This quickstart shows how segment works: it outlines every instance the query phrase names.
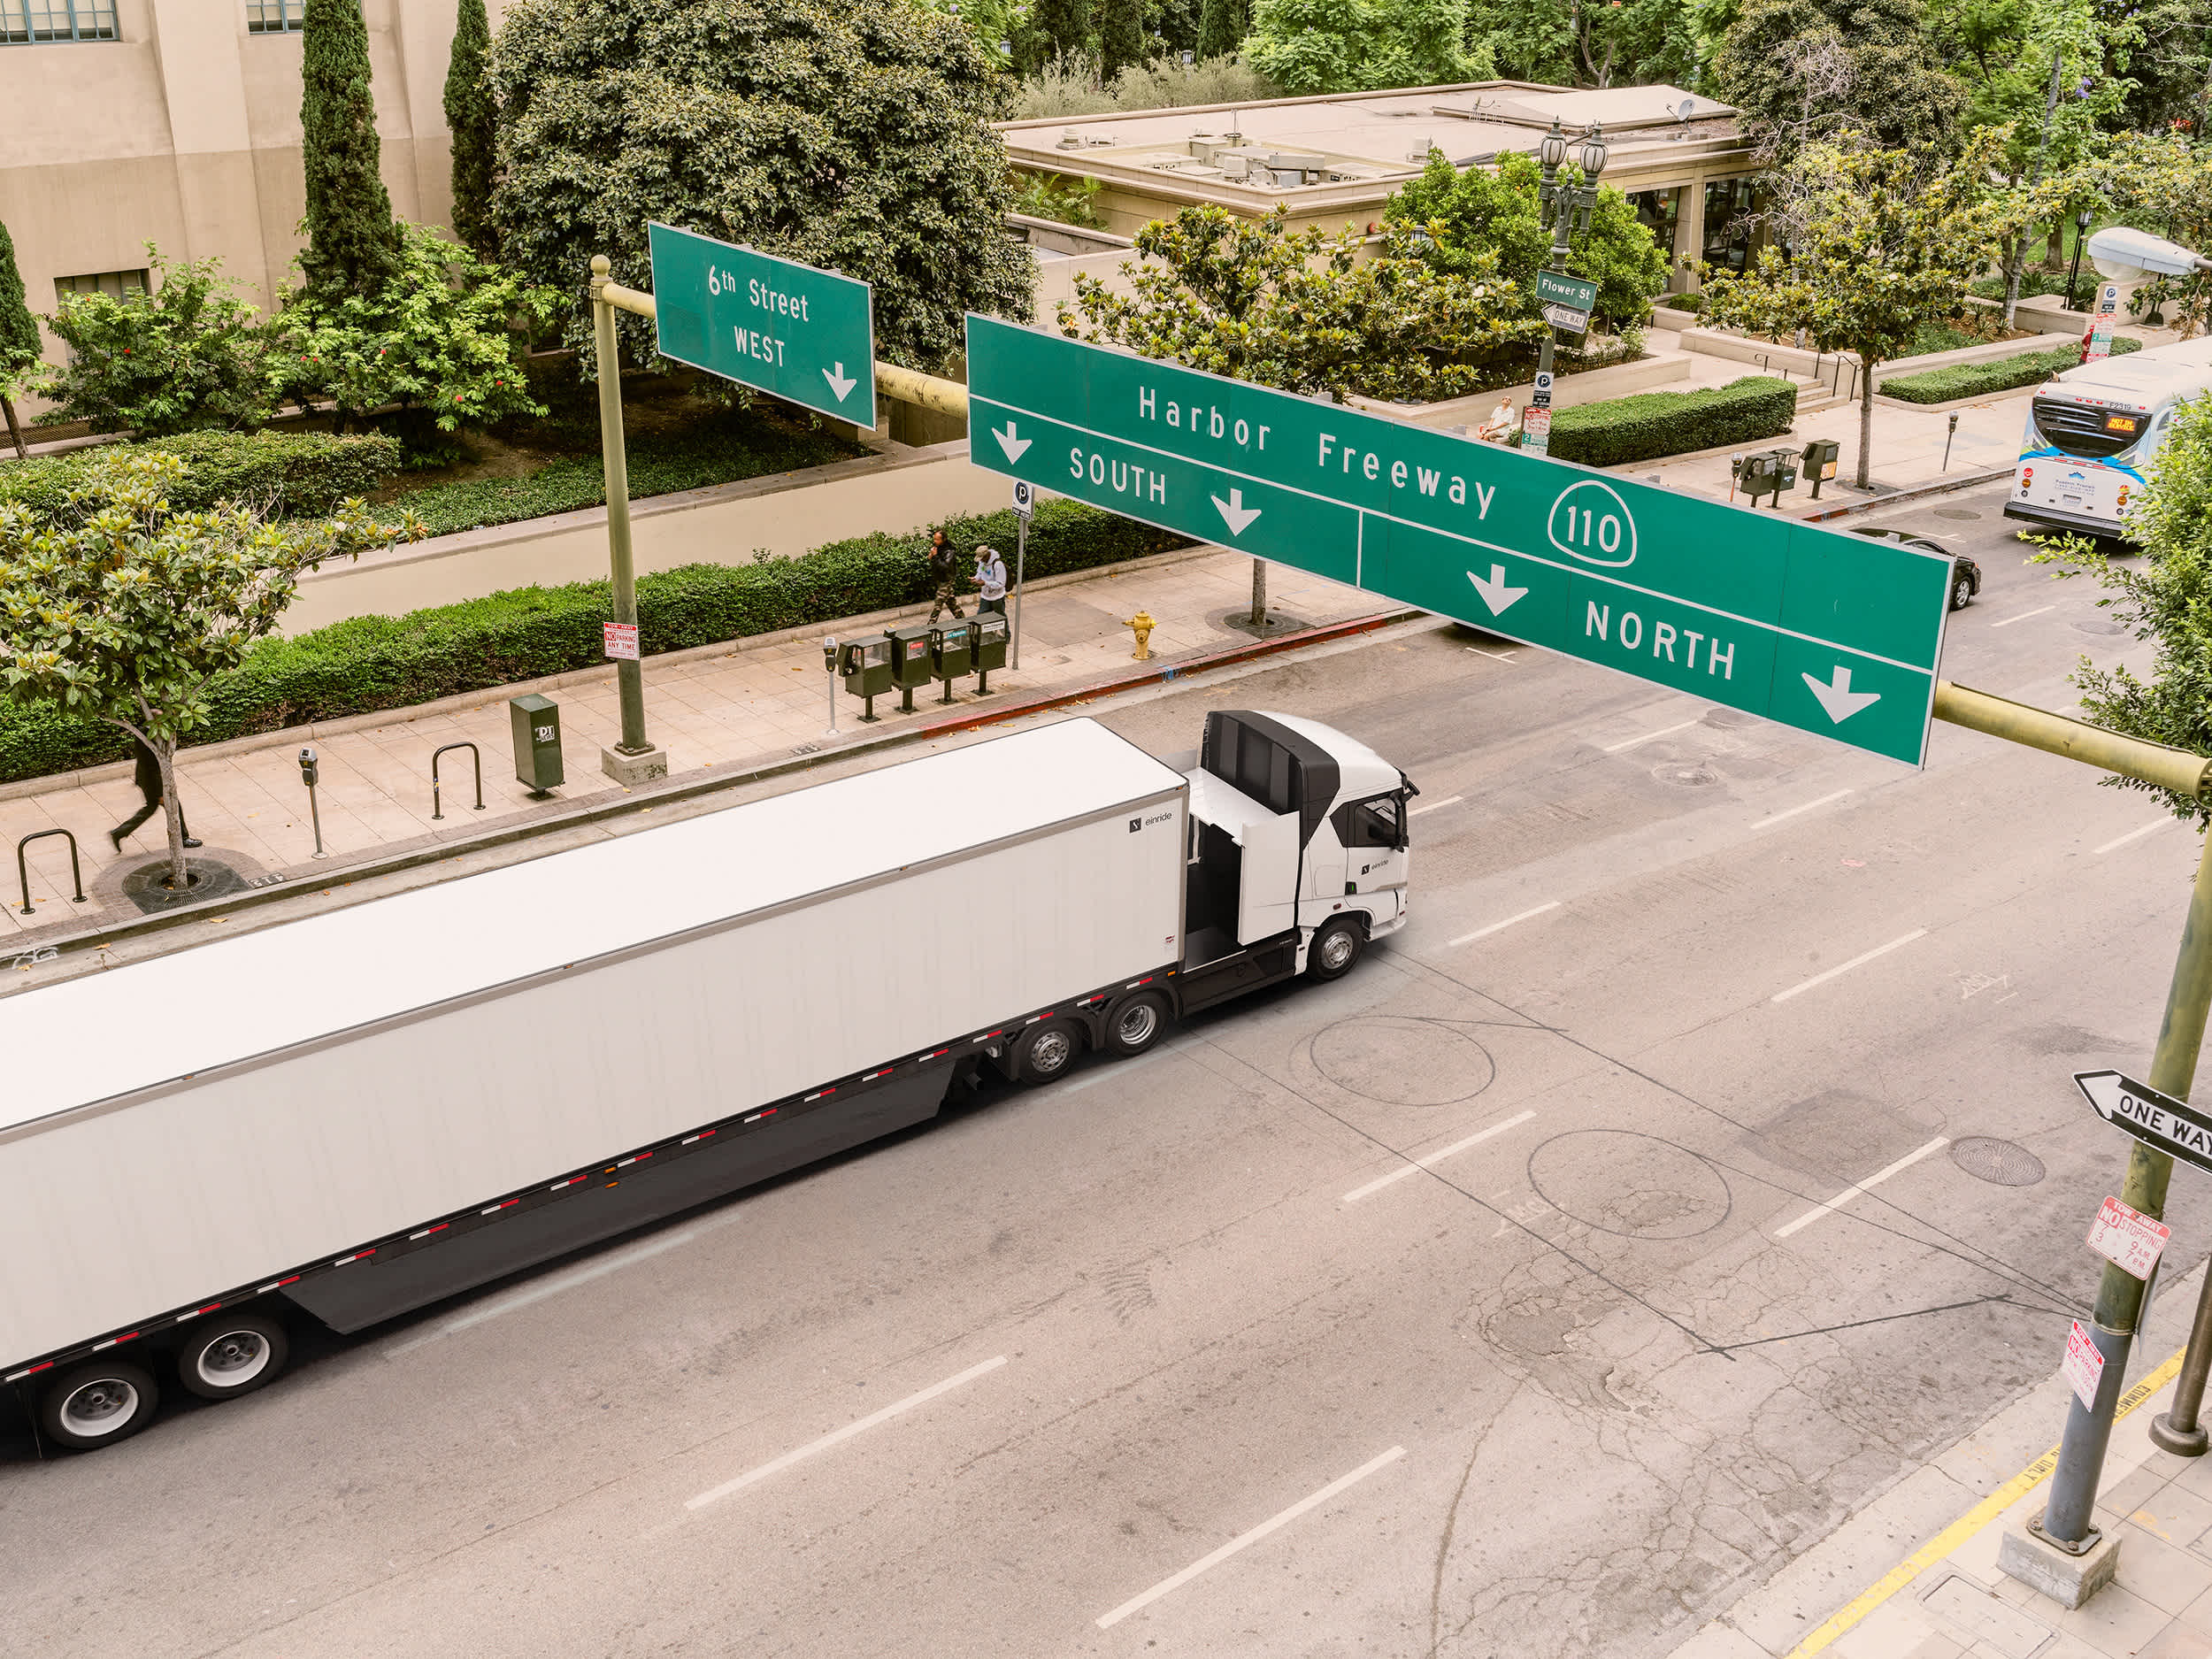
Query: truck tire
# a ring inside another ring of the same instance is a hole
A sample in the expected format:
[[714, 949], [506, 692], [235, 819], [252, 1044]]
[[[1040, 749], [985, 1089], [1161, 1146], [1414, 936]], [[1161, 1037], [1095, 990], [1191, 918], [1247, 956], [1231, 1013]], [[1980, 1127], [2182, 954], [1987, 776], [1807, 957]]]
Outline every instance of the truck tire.
[[234, 1398], [267, 1384], [283, 1370], [288, 1357], [288, 1345], [283, 1328], [274, 1320], [258, 1313], [227, 1313], [207, 1319], [205, 1328], [194, 1333], [177, 1353], [178, 1375], [185, 1389], [203, 1399], [216, 1402]]
[[1352, 918], [1339, 917], [1324, 925], [1309, 946], [1306, 976], [1317, 982], [1328, 982], [1342, 977], [1356, 964], [1365, 946], [1365, 931]]
[[1014, 1079], [1025, 1085], [1039, 1086], [1054, 1081], [1065, 1073], [1082, 1048], [1080, 1027], [1070, 1021], [1042, 1020], [1028, 1027], [1016, 1041], [1009, 1056]]
[[1115, 1057], [1133, 1057], [1151, 1048], [1164, 1033], [1171, 1017], [1165, 998], [1154, 992], [1142, 992], [1125, 1000], [1110, 1010], [1105, 1024], [1104, 1047]]
[[96, 1449], [129, 1437], [148, 1425], [158, 1407], [158, 1388], [151, 1374], [136, 1364], [104, 1360], [74, 1366], [55, 1379], [42, 1397], [37, 1415], [42, 1433], [58, 1444], [78, 1451]]

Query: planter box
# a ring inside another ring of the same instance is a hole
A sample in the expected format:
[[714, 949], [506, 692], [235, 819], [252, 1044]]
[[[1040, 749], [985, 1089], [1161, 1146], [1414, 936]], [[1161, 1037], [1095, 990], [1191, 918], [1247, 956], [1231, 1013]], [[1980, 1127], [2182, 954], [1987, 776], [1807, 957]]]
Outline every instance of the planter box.
[[[1690, 378], [1691, 363], [1684, 352], [1665, 352], [1644, 356], [1632, 362], [1555, 378], [1554, 409], [1571, 407], [1668, 386]], [[1510, 397], [1517, 408], [1525, 406], [1533, 393], [1531, 382], [1418, 406], [1353, 397], [1349, 405], [1367, 412], [1430, 427], [1472, 426], [1485, 419], [1502, 399]]]

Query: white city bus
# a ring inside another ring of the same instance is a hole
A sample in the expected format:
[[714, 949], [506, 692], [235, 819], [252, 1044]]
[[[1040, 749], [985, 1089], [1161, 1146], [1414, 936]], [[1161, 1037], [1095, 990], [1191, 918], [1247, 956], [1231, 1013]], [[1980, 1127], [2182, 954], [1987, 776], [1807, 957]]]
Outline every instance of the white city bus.
[[2062, 531], [2125, 540], [2124, 517], [2147, 488], [2152, 465], [2182, 402], [2212, 390], [2212, 336], [2089, 363], [2062, 372], [2038, 389], [2032, 400], [2007, 517]]

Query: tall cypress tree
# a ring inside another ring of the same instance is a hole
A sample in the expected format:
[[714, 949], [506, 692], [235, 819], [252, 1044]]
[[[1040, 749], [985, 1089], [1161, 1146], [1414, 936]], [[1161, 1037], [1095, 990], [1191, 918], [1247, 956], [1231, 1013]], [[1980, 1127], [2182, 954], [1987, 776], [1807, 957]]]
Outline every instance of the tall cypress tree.
[[[0, 222], [0, 380], [39, 359], [42, 342], [37, 325], [28, 309], [11, 236], [4, 224]], [[0, 415], [4, 415], [6, 427], [19, 458], [27, 454], [12, 402], [0, 390]]]
[[495, 160], [496, 113], [487, 75], [490, 40], [484, 0], [458, 0], [457, 25], [444, 91], [444, 105], [451, 142], [452, 227], [458, 239], [488, 262], [496, 262], [500, 247], [490, 206]]
[[1123, 68], [1142, 65], [1145, 58], [1144, 0], [1102, 0], [1100, 27], [1100, 64], [1102, 79], [1110, 85]]
[[365, 27], [359, 0], [306, 0], [303, 21], [303, 88], [302, 110], [308, 246], [300, 261], [309, 286], [326, 292], [370, 292], [380, 288], [398, 272], [397, 242], [389, 198], [380, 174], [380, 142], [377, 133]]
[[1196, 55], [1202, 60], [1238, 53], [1249, 29], [1249, 11], [1248, 0], [1202, 0]]
[[1052, 53], [1064, 58], [1090, 51], [1093, 48], [1091, 0], [1036, 0], [1031, 10], [1031, 20], [1044, 36]]

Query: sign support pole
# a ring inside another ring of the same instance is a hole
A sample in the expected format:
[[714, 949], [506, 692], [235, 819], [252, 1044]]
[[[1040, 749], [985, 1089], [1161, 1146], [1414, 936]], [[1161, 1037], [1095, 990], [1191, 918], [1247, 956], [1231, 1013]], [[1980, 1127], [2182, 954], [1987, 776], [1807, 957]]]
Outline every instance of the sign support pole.
[[1013, 599], [1010, 649], [1011, 668], [1018, 672], [1020, 667], [1021, 624], [1026, 536], [1029, 514], [1018, 514], [1018, 549]]
[[[610, 261], [603, 254], [591, 259], [590, 290], [593, 310], [608, 524], [613, 620], [634, 626], [637, 615], [617, 336], [613, 306], [608, 299]], [[642, 693], [641, 661], [622, 658], [616, 663], [622, 739], [618, 745], [602, 751], [602, 770], [620, 783], [633, 785], [667, 774], [667, 757], [648, 739]]]

